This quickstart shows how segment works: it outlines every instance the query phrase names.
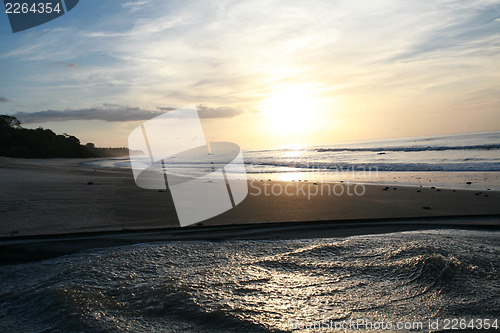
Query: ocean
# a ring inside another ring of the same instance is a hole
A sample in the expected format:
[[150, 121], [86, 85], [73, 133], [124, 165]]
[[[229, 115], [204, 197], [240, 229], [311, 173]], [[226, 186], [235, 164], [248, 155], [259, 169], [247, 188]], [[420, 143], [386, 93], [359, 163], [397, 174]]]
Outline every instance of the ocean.
[[[248, 150], [243, 152], [247, 178], [252, 179], [293, 180], [307, 180], [331, 182], [341, 181], [390, 185], [431, 186], [439, 186], [445, 188], [485, 190], [500, 190], [500, 132], [475, 133], [368, 141], [329, 145], [301, 146], [261, 150]], [[170, 172], [182, 176], [195, 177], [209, 172], [210, 165], [192, 160], [188, 163], [171, 160]], [[129, 157], [86, 162], [87, 166], [98, 167], [131, 168]], [[229, 177], [241, 179], [245, 177], [229, 166], [225, 168]], [[133, 156], [134, 159], [149, 161], [149, 156]], [[219, 164], [225, 161], [214, 161]]]
[[340, 331], [379, 332], [429, 332], [429, 325], [438, 323], [432, 330], [455, 327], [500, 326], [500, 233], [483, 231], [440, 230], [436, 231], [418, 231], [344, 238], [264, 241], [250, 240], [164, 242], [86, 251], [44, 261], [0, 267], [0, 332], [280, 332], [312, 326], [311, 333], [336, 326]]
[[268, 173], [276, 172], [297, 171], [312, 169], [324, 171], [333, 170], [352, 170], [361, 171], [368, 170], [389, 171], [448, 171], [452, 172], [461, 171], [500, 171], [500, 132], [491, 132], [487, 133], [476, 133], [453, 135], [382, 140], [358, 142], [346, 144], [327, 145], [270, 150], [245, 152], [245, 160], [250, 167], [249, 173], [262, 171]]

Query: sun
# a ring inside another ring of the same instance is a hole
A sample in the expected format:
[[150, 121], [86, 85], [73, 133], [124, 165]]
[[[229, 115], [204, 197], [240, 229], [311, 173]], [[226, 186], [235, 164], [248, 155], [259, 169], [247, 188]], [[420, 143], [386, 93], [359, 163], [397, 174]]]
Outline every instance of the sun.
[[318, 108], [317, 101], [305, 86], [289, 86], [272, 90], [267, 99], [265, 100], [261, 109], [271, 130], [276, 134], [303, 134], [312, 131], [317, 121]]

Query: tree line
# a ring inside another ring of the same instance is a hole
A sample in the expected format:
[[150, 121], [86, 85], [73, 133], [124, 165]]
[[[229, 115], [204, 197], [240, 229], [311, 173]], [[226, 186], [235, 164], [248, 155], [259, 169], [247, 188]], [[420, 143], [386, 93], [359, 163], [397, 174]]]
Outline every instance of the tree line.
[[92, 143], [88, 143], [83, 146], [77, 137], [65, 133], [61, 135], [56, 134], [52, 130], [43, 128], [31, 129], [22, 128], [20, 121], [15, 117], [7, 115], [0, 115], [0, 156], [28, 158], [81, 158], [98, 157], [121, 156], [128, 154], [127, 148], [98, 148]]

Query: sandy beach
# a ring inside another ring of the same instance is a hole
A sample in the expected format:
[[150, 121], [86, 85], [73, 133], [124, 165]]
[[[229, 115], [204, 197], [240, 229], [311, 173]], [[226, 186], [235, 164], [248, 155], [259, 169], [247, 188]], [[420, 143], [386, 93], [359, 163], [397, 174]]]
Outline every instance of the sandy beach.
[[[130, 170], [116, 169], [96, 169], [80, 165], [83, 160], [63, 159], [35, 160], [14, 159], [1, 157], [0, 162], [0, 212], [1, 216], [0, 237], [5, 238], [11, 237], [141, 229], [173, 228], [180, 227], [169, 191], [145, 190], [136, 186]], [[361, 187], [352, 183], [325, 183], [309, 181], [277, 181], [249, 180], [249, 194], [243, 202], [232, 210], [200, 223], [204, 226], [278, 222], [337, 221], [353, 221], [368, 219], [415, 218], [426, 217], [500, 215], [498, 200], [500, 193], [486, 190], [455, 190], [426, 187], [365, 185]]]

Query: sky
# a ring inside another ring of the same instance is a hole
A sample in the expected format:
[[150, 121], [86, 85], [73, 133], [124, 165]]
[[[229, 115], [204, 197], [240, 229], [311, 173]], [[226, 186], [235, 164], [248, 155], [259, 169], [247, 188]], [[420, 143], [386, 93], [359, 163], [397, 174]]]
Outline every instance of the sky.
[[99, 146], [126, 146], [129, 133], [143, 122], [170, 110], [191, 105], [197, 105], [207, 141], [231, 141], [246, 149], [258, 149], [306, 144], [333, 144], [346, 141], [500, 130], [500, 0], [442, 1], [349, 1], [345, 0], [287, 1], [266, 0], [246, 1], [82, 0], [73, 10], [55, 20], [31, 29], [12, 34], [6, 14], [0, 15], [0, 113], [17, 116], [27, 128], [43, 127], [77, 136], [83, 143], [92, 142]]

